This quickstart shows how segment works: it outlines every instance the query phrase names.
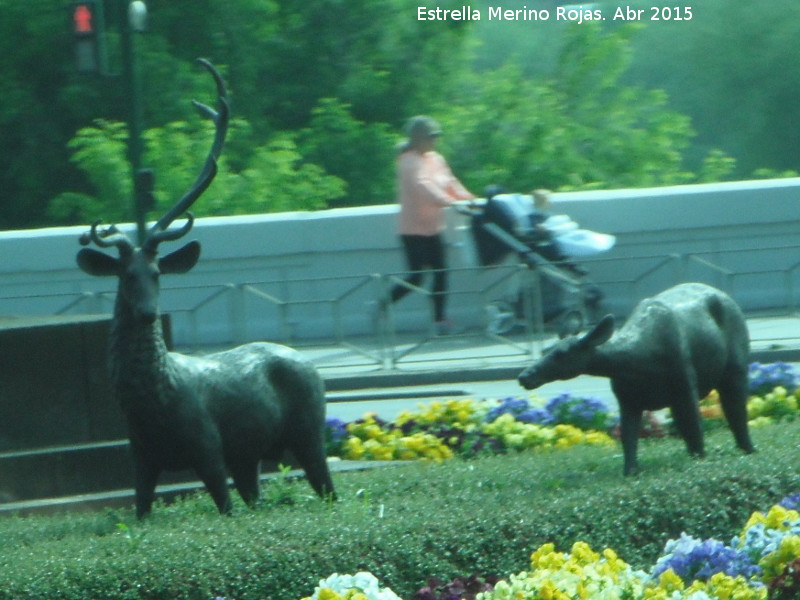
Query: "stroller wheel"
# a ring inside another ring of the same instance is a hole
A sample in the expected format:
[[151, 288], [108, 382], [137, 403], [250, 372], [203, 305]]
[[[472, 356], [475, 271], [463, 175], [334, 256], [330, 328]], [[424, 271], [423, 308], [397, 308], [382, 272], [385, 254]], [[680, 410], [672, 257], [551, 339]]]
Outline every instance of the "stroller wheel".
[[582, 312], [575, 310], [569, 310], [560, 317], [557, 329], [558, 337], [563, 338], [577, 334], [584, 328], [584, 318]]

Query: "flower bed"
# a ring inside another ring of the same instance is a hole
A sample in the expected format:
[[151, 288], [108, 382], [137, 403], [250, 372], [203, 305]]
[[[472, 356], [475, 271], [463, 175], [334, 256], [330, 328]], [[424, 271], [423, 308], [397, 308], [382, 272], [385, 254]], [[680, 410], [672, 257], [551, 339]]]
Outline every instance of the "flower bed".
[[[699, 540], [683, 533], [679, 539], [667, 542], [663, 555], [649, 571], [635, 570], [610, 549], [597, 552], [584, 542], [575, 543], [568, 553], [557, 551], [552, 543], [544, 544], [531, 554], [529, 569], [501, 579], [459, 578], [447, 584], [434, 580], [415, 594], [411, 600], [764, 600], [797, 600], [800, 596], [800, 514], [796, 509], [800, 495], [795, 495], [772, 507], [767, 513], [755, 512], [738, 535], [728, 544], [715, 539]], [[302, 600], [401, 600], [391, 589], [383, 587], [371, 573], [359, 573], [353, 576], [335, 574], [320, 582], [313, 594]]]
[[[728, 543], [714, 539], [699, 540], [685, 533], [666, 544], [663, 555], [649, 571], [634, 570], [610, 549], [597, 552], [584, 542], [576, 542], [567, 554], [556, 550], [553, 544], [544, 544], [531, 555], [530, 569], [499, 580], [472, 576], [445, 583], [433, 578], [411, 600], [767, 600], [800, 600], [800, 494], [785, 499], [766, 513], [755, 512], [739, 534]], [[406, 412], [390, 423], [371, 413], [352, 423], [329, 421], [329, 453], [351, 459], [406, 460], [421, 459], [439, 461], [456, 456], [468, 457], [487, 452], [499, 453], [525, 450], [548, 451], [583, 445], [613, 445], [618, 420], [601, 400], [562, 394], [545, 403], [540, 398], [507, 398], [496, 401], [452, 400], [432, 403], [416, 412]], [[759, 426], [794, 417], [798, 414], [798, 376], [788, 363], [751, 364], [749, 373], [750, 393], [747, 409], [751, 426]], [[383, 588], [370, 572], [353, 575], [334, 575], [320, 582], [313, 594], [303, 600], [400, 600], [390, 588]], [[712, 428], [724, 422], [718, 395], [714, 392], [700, 402], [705, 425]], [[648, 413], [642, 436], [661, 437], [668, 425]]]
[[[457, 456], [469, 457], [484, 453], [501, 453], [510, 451], [567, 449], [579, 445], [611, 445], [619, 435], [618, 418], [603, 400], [563, 393], [546, 402], [535, 395], [525, 398], [511, 397], [495, 401], [455, 400], [437, 401], [421, 407], [418, 412], [404, 412], [391, 422], [382, 419], [373, 412], [351, 423], [329, 418], [327, 432], [328, 454], [352, 460], [413, 460], [418, 459], [440, 461]], [[791, 365], [782, 362], [765, 365], [753, 362], [749, 372], [750, 396], [747, 407], [750, 426], [757, 427], [785, 419], [793, 419], [798, 413], [800, 390], [797, 385], [798, 377]], [[699, 403], [704, 425], [708, 429], [724, 426], [723, 413], [715, 390]], [[661, 419], [652, 413], [647, 413], [641, 433], [642, 437], [663, 437], [670, 428], [669, 419]]]
[[501, 453], [510, 451], [563, 449], [583, 444], [612, 445], [615, 440], [607, 433], [592, 428], [598, 426], [606, 428], [615, 422], [606, 405], [599, 400], [574, 397], [564, 394], [554, 399], [541, 409], [528, 399], [508, 398], [497, 402], [466, 400], [437, 401], [421, 408], [419, 412], [405, 412], [389, 423], [372, 414], [351, 423], [328, 420], [328, 454], [352, 460], [406, 460], [423, 459], [439, 461], [457, 456], [468, 457], [488, 452]]

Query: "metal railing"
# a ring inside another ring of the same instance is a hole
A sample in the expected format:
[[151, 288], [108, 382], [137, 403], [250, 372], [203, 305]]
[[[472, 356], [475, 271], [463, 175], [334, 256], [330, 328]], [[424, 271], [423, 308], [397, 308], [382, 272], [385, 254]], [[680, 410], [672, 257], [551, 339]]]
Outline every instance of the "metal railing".
[[[463, 330], [456, 335], [440, 336], [434, 330], [429, 289], [406, 282], [407, 272], [293, 280], [287, 279], [162, 288], [162, 310], [172, 315], [176, 344], [189, 351], [262, 339], [317, 350], [317, 364], [388, 369], [426, 360], [427, 350], [435, 348], [440, 355], [447, 355], [448, 347], [472, 347], [477, 358], [486, 352], [524, 359], [537, 356], [549, 335], [544, 319], [540, 269], [514, 264], [489, 267], [471, 267], [448, 269], [448, 277], [457, 283], [448, 294], [450, 305], [465, 315]], [[605, 271], [607, 276], [600, 280], [602, 287], [622, 287], [623, 293], [614, 296], [632, 307], [640, 298], [666, 286], [686, 280], [704, 281], [725, 290], [738, 300], [757, 293], [743, 281], [757, 277], [780, 281], [779, 290], [773, 290], [773, 313], [791, 315], [797, 311], [797, 287], [800, 276], [800, 260], [785, 260], [784, 265], [768, 259], [768, 253], [791, 257], [800, 255], [800, 247], [788, 245], [620, 258], [594, 258], [583, 261], [590, 271]], [[4, 302], [26, 306], [26, 316], [111, 313], [115, 290], [91, 292], [44, 294], [0, 298], [0, 314], [7, 314]], [[484, 308], [510, 289], [524, 290], [518, 329], [507, 335], [491, 331]], [[404, 285], [411, 291], [400, 307], [391, 305], [378, 328], [372, 314], [382, 298], [387, 298], [392, 286]], [[759, 269], [735, 268], [744, 256]], [[745, 312], [752, 314], [764, 309], [744, 302]], [[753, 260], [754, 253], [764, 253], [765, 260]]]

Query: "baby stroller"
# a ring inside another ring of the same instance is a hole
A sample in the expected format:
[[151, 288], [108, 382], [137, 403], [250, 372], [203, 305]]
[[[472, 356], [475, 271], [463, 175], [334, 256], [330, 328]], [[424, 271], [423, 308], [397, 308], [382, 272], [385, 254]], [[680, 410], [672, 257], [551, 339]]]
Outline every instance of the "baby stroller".
[[[536, 273], [540, 282], [541, 318], [545, 325], [554, 327], [560, 338], [580, 332], [588, 322], [596, 319], [603, 293], [590, 279], [587, 270], [573, 260], [576, 255], [586, 256], [606, 251], [614, 245], [615, 237], [579, 229], [576, 223], [564, 215], [550, 216], [535, 209], [532, 197], [520, 194], [490, 194], [481, 210], [461, 211], [471, 217], [470, 229], [478, 261], [484, 266], [496, 265], [514, 255]], [[526, 325], [532, 315], [526, 315], [525, 305], [536, 306], [535, 287], [530, 283], [520, 286], [505, 297], [492, 302], [486, 307], [488, 319], [488, 332], [495, 334], [505, 334], [517, 327]]]

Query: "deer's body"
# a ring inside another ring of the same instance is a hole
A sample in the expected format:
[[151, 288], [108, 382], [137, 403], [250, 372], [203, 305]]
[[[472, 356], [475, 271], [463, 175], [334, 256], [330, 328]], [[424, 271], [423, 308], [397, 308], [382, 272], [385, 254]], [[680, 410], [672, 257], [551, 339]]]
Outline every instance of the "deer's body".
[[614, 334], [613, 318], [605, 317], [596, 327], [581, 338], [574, 337], [563, 340], [550, 352], [520, 375], [519, 382], [527, 389], [532, 389], [551, 381], [567, 379], [586, 374], [608, 377], [619, 404], [626, 475], [637, 471], [636, 449], [643, 411], [670, 408], [677, 428], [691, 454], [703, 456], [704, 449], [698, 402], [713, 389], [718, 390], [724, 413], [738, 446], [746, 452], [754, 451], [748, 432], [746, 411], [749, 338], [744, 316], [734, 301], [721, 291], [703, 284], [691, 283], [676, 286], [639, 303], [625, 324]]
[[199, 357], [167, 352], [158, 319], [149, 324], [119, 322], [118, 318], [112, 333], [110, 364], [115, 390], [127, 420], [136, 473], [137, 512], [142, 515], [149, 511], [160, 472], [191, 469], [199, 475], [222, 513], [231, 510], [226, 476], [230, 473], [242, 498], [251, 505], [258, 497], [259, 464], [262, 459], [279, 460], [288, 449], [306, 471], [310, 483], [321, 496], [333, 493], [334, 488], [327, 467], [324, 446], [325, 399], [323, 383], [314, 366], [291, 348], [270, 343], [252, 343], [226, 351]]
[[110, 368], [114, 390], [126, 416], [135, 466], [136, 507], [139, 518], [150, 511], [158, 478], [162, 471], [193, 469], [205, 484], [221, 513], [230, 512], [231, 504], [226, 478], [229, 472], [242, 498], [251, 505], [259, 496], [259, 466], [261, 459], [280, 459], [285, 449], [291, 451], [306, 474], [310, 484], [320, 496], [335, 496], [325, 454], [325, 404], [323, 383], [315, 367], [290, 348], [270, 343], [253, 343], [200, 358], [167, 351], [161, 328], [158, 305], [160, 274], [183, 273], [193, 268], [200, 256], [200, 244], [194, 241], [159, 259], [158, 244], [178, 239], [190, 231], [193, 217], [181, 229], [167, 230], [171, 222], [198, 198], [216, 174], [216, 160], [224, 139], [228, 118], [223, 82], [214, 68], [203, 60], [216, 79], [220, 95], [220, 113], [202, 105], [197, 106], [217, 124], [217, 135], [204, 169], [192, 189], [150, 229], [140, 246], [134, 246], [127, 236], [113, 227], [99, 232], [97, 222], [81, 242], [119, 249], [119, 259], [87, 247], [78, 253], [78, 264], [85, 272], [98, 276], [116, 276], [119, 282], [111, 335]]

